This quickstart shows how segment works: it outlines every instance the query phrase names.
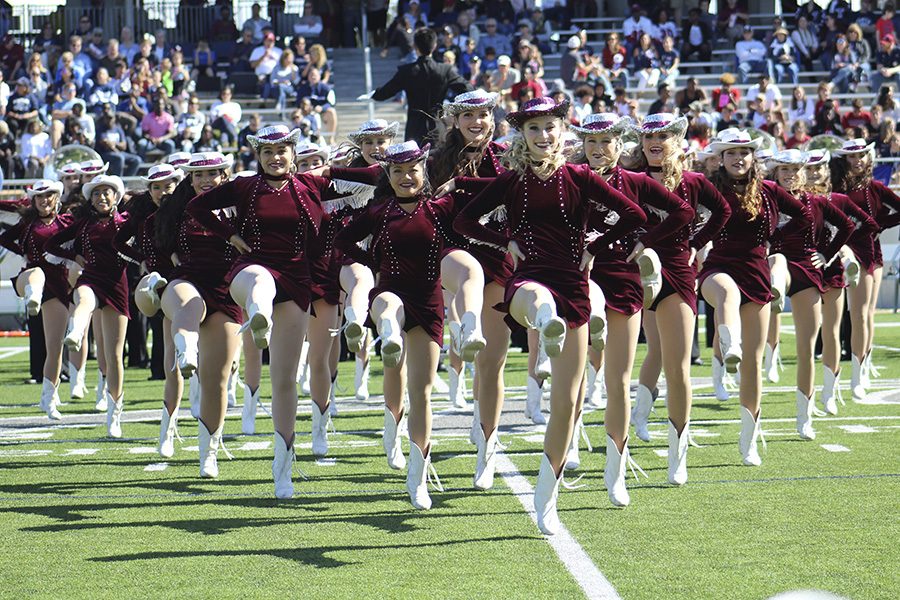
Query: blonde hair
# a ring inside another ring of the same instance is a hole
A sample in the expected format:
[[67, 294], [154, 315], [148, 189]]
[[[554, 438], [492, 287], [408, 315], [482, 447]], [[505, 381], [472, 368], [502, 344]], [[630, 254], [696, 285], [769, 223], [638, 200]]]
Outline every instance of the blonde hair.
[[[606, 165], [597, 168], [591, 167], [594, 172], [603, 175], [616, 167], [623, 152], [624, 148], [624, 144], [621, 136], [613, 136], [616, 142], [614, 154], [610, 155], [603, 151], [606, 161]], [[609, 134], [594, 134], [582, 135], [582, 146], [578, 156], [573, 162], [579, 163], [580, 162], [591, 164], [584, 150], [584, 141], [589, 137], [594, 136], [607, 135]]]
[[832, 187], [829, 164], [823, 161], [822, 163], [811, 165], [804, 169], [804, 174], [807, 169], [820, 169], [824, 168], [826, 174], [822, 183], [817, 184], [807, 177], [802, 190], [806, 192], [818, 195], [830, 195], [832, 191]]
[[309, 53], [311, 61], [311, 64], [320, 69], [327, 63], [327, 55], [324, 46], [320, 44], [314, 44], [309, 49]]
[[520, 132], [512, 137], [508, 148], [501, 158], [502, 164], [509, 169], [515, 171], [521, 175], [530, 167], [535, 174], [542, 179], [547, 179], [566, 163], [566, 158], [562, 150], [563, 141], [561, 134], [557, 141], [557, 146], [548, 157], [540, 161], [535, 161], [532, 157], [524, 137]]
[[[681, 184], [683, 177], [685, 155], [680, 146], [680, 138], [676, 136], [670, 136], [664, 145], [665, 152], [661, 161], [662, 183], [667, 190], [672, 191]], [[648, 163], [641, 144], [637, 144], [632, 155], [635, 161], [634, 171], [645, 171], [648, 166]]]
[[[805, 167], [801, 167], [797, 173], [797, 184], [795, 190], [784, 188], [790, 195], [796, 196], [805, 191], [807, 187], [808, 179]], [[777, 164], [772, 174], [775, 181], [781, 185], [778, 179], [778, 170], [789, 166], [791, 165]]]

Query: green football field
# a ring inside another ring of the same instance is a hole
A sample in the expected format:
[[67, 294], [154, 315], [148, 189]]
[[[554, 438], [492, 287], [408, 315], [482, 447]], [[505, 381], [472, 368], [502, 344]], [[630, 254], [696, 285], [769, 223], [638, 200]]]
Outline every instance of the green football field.
[[[308, 481], [295, 472], [296, 498], [276, 502], [271, 479], [272, 425], [261, 411], [255, 436], [240, 435], [240, 406], [229, 411], [224, 437], [233, 459], [219, 453], [220, 478], [199, 480], [196, 425], [183, 404], [175, 458], [165, 460], [156, 455], [161, 387], [142, 370], [127, 370], [123, 440], [110, 440], [90, 398], [62, 405], [63, 423], [51, 425], [37, 408], [40, 386], [22, 384], [28, 373], [26, 340], [2, 340], [0, 352], [0, 598], [489, 598], [762, 599], [787, 590], [822, 589], [854, 599], [900, 598], [900, 316], [879, 313], [874, 361], [882, 370], [865, 405], [849, 400], [849, 363], [843, 369], [845, 405], [838, 416], [815, 419], [816, 441], [801, 441], [795, 430], [793, 337], [786, 317], [783, 344], [785, 369], [778, 384], [766, 384], [762, 412], [766, 448], [761, 467], [742, 467], [738, 447], [739, 417], [736, 395], [723, 404], [714, 399], [709, 381], [710, 349], [703, 349], [704, 366], [694, 368], [693, 433], [702, 447], [689, 449], [689, 483], [681, 489], [666, 485], [665, 404], [657, 400], [649, 444], [632, 437], [632, 455], [649, 477], [628, 480], [632, 503], [626, 510], [611, 507], [603, 483], [603, 411], [586, 412], [585, 421], [594, 452], [582, 445], [581, 489], [560, 491], [560, 515], [565, 531], [551, 539], [540, 535], [528, 512], [540, 458], [542, 431], [522, 418], [526, 356], [511, 353], [506, 375], [508, 402], [500, 432], [508, 448], [501, 457], [494, 490], [482, 493], [471, 488], [476, 453], [466, 437], [470, 414], [450, 409], [445, 395], [435, 395], [433, 458], [445, 491], [432, 491], [433, 510], [417, 513], [407, 501], [404, 473], [389, 470], [381, 449], [380, 362], [373, 362], [370, 402], [350, 400], [354, 364], [341, 363], [339, 406], [328, 459], [315, 461], [310, 454], [309, 401], [302, 402], [298, 420], [297, 461]], [[89, 388], [97, 381], [93, 362], [88, 369]]]

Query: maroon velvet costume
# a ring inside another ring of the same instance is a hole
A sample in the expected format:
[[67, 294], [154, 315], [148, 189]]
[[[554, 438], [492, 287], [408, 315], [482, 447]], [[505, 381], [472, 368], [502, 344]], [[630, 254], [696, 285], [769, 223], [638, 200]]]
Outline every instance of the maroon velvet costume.
[[[28, 221], [21, 220], [0, 235], [0, 245], [21, 256], [26, 260], [23, 269], [41, 268], [46, 278], [41, 304], [55, 298], [65, 306], [68, 306], [71, 296], [67, 275], [67, 270], [64, 265], [48, 263], [45, 256], [46, 242], [65, 227], [71, 225], [74, 219], [70, 214], [57, 215], [48, 225], [38, 218]], [[21, 272], [12, 278], [13, 290]]]
[[[867, 239], [871, 239], [879, 230], [878, 225], [865, 211], [861, 209], [846, 195], [834, 192], [827, 195], [828, 201], [848, 217], [856, 227], [847, 243], [851, 248], [855, 244], [864, 244]], [[840, 260], [836, 260], [824, 270], [823, 283], [826, 289], [845, 288], [843, 265]], [[826, 231], [820, 239], [819, 251], [824, 253], [830, 241], [830, 231]]]
[[[888, 188], [878, 181], [873, 180], [870, 184], [861, 189], [848, 192], [847, 194], [853, 202], [870, 216], [877, 224], [879, 228], [878, 233], [900, 224], [900, 199]], [[872, 274], [877, 267], [883, 266], [883, 260], [880, 241], [876, 232], [866, 238], [862, 236], [851, 238], [850, 245], [861, 266], [867, 273]]]
[[[137, 263], [144, 263], [148, 272], [157, 272], [166, 279], [171, 279], [174, 268], [170, 257], [160, 252], [156, 245], [154, 237], [156, 213], [154, 212], [144, 218], [129, 218], [121, 227], [114, 240], [114, 244], [118, 252]], [[129, 243], [133, 239], [133, 244]]]

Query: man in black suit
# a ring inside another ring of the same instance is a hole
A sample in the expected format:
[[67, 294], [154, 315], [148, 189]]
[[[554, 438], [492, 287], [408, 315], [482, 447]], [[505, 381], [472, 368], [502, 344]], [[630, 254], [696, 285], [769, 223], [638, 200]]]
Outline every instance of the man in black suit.
[[407, 122], [405, 132], [406, 140], [414, 140], [421, 145], [434, 126], [436, 116], [443, 101], [448, 96], [448, 90], [456, 95], [473, 89], [459, 74], [454, 66], [435, 62], [432, 56], [437, 44], [436, 34], [431, 29], [421, 28], [414, 33], [414, 46], [418, 57], [417, 62], [400, 66], [391, 80], [374, 91], [372, 98], [380, 101], [389, 100], [402, 91], [406, 92], [408, 108]]

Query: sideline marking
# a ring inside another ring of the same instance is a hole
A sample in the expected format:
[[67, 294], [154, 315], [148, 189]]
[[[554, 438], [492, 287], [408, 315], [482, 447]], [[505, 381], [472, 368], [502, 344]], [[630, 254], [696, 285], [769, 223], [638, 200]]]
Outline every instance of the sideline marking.
[[822, 444], [821, 447], [827, 451], [832, 452], [850, 452], [851, 450], [844, 446], [837, 444]]
[[155, 463], [147, 465], [144, 469], [145, 472], [158, 472], [166, 470], [168, 466], [168, 463], [164, 462], [162, 463]]
[[[546, 540], [551, 546], [571, 576], [575, 579], [587, 598], [598, 600], [620, 600], [620, 596], [564, 525], [560, 524], [560, 531], [555, 536], [545, 536]], [[506, 455], [498, 452], [497, 457], [498, 472], [536, 525], [537, 520], [533, 505], [534, 489]]]
[[133, 447], [128, 450], [129, 454], [157, 454], [157, 448], [149, 447]]
[[74, 456], [72, 455], [88, 456], [96, 454], [100, 450], [92, 448], [84, 448], [80, 449], [71, 449], [66, 452], [63, 456]]
[[837, 427], [847, 433], [855, 434], [856, 433], [875, 433], [877, 429], [863, 425], [854, 424], [850, 425], [842, 425]]
[[237, 448], [237, 450], [244, 451], [255, 451], [268, 450], [271, 446], [272, 442], [268, 441], [264, 441], [260, 442], [248, 442]]

